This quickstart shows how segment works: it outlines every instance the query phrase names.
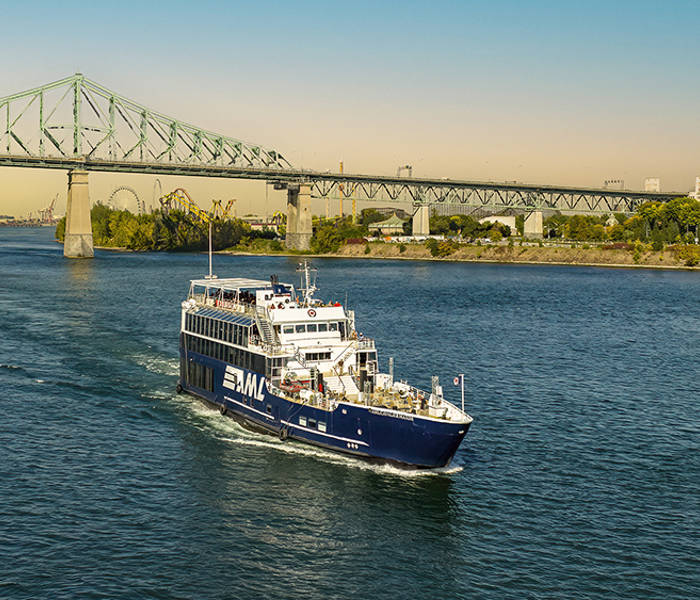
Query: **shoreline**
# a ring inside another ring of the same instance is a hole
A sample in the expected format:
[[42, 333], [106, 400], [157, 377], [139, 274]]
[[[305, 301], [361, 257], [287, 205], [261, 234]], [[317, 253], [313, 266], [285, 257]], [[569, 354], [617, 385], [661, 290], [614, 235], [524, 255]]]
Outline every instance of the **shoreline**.
[[361, 255], [338, 253], [312, 254], [302, 254], [289, 252], [269, 253], [227, 250], [218, 250], [213, 253], [218, 254], [246, 256], [269, 256], [292, 257], [325, 258], [383, 260], [425, 261], [432, 262], [475, 263], [512, 265], [559, 266], [600, 267], [609, 268], [640, 269], [669, 270], [700, 271], [700, 266], [673, 265], [641, 264], [598, 262], [529, 260], [511, 260], [483, 258], [468, 258], [438, 257], [426, 256], [422, 257], [414, 256], [395, 256]]
[[[515, 260], [504, 257], [493, 258], [458, 256], [437, 257], [429, 256], [412, 256], [379, 254], [375, 252], [368, 254], [353, 252], [340, 252], [319, 254], [290, 252], [279, 252], [269, 253], [227, 249], [229, 250], [216, 250], [213, 254], [237, 256], [297, 257], [318, 258], [384, 260], [394, 260], [440, 262], [514, 265], [596, 267], [619, 269], [640, 269], [690, 271], [700, 271], [700, 266], [689, 266], [681, 264], [652, 264], [621, 262], [609, 262], [586, 260], [545, 260], [527, 259]], [[116, 252], [141, 252], [123, 247], [95, 246], [95, 249]], [[539, 253], [548, 254], [555, 254], [558, 248], [535, 248]], [[629, 251], [606, 250], [603, 252], [623, 252], [629, 257]], [[200, 254], [206, 254], [206, 251], [199, 251]], [[364, 249], [365, 245], [357, 245]], [[500, 250], [508, 247], [500, 246]], [[587, 253], [590, 249], [585, 250], [580, 250]]]

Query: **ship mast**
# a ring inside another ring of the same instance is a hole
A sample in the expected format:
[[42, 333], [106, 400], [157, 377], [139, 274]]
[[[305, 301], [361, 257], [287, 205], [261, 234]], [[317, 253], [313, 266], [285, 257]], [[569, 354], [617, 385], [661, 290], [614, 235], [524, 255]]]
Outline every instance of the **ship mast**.
[[301, 285], [300, 289], [304, 292], [303, 303], [304, 307], [310, 305], [313, 298], [314, 292], [318, 289], [315, 284], [317, 275], [317, 269], [310, 268], [308, 261], [304, 259], [304, 262], [300, 264], [296, 271], [301, 273]]

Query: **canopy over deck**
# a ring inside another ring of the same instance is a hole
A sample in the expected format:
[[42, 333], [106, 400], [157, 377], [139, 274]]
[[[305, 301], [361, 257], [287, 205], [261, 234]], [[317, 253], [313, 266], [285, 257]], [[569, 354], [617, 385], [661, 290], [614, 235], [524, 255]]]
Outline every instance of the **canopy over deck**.
[[244, 315], [240, 315], [227, 311], [206, 308], [197, 310], [196, 313], [199, 316], [208, 317], [244, 326], [248, 327], [253, 325], [253, 319]]
[[[258, 289], [263, 289], [271, 287], [272, 283], [268, 280], [261, 280], [242, 278], [228, 278], [224, 279], [203, 279], [191, 280], [191, 286], [202, 287], [210, 289], [218, 289], [226, 291], [232, 291]], [[282, 284], [288, 286], [291, 284]]]

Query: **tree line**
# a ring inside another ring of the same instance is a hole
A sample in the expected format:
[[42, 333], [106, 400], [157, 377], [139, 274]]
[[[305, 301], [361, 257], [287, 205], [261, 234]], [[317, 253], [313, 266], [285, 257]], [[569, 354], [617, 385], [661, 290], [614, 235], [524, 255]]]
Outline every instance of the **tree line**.
[[[641, 205], [633, 216], [620, 213], [599, 216], [554, 214], [543, 221], [544, 237], [552, 239], [559, 238], [578, 241], [648, 242], [658, 249], [669, 243], [695, 243], [700, 227], [700, 201], [689, 198], [678, 198], [667, 202], [648, 202]], [[181, 251], [207, 250], [208, 244], [208, 226], [183, 210], [161, 211], [140, 215], [98, 204], [91, 209], [94, 244], [98, 246], [121, 247], [132, 250]], [[354, 224], [351, 216], [331, 218], [314, 217], [311, 250], [315, 253], [337, 252], [342, 245], [348, 243], [361, 243], [370, 236], [369, 225], [386, 219], [386, 215], [372, 208], [362, 210]], [[439, 215], [434, 212], [430, 217], [430, 234], [468, 241], [486, 239], [496, 242], [513, 234], [511, 228], [495, 221], [481, 223], [470, 215]], [[281, 251], [282, 247], [272, 230], [253, 231], [248, 223], [238, 219], [213, 220], [212, 234], [214, 250], [247, 247]], [[57, 225], [55, 237], [63, 242], [65, 231], [65, 216]], [[517, 233], [523, 235], [524, 216], [516, 216]], [[411, 218], [404, 222], [404, 235], [411, 235]], [[285, 226], [283, 222], [280, 228], [280, 237], [284, 237]]]
[[[182, 210], [158, 211], [150, 214], [136, 215], [126, 210], [116, 210], [104, 205], [96, 204], [91, 210], [93, 241], [96, 246], [117, 247], [142, 251], [191, 251], [206, 250], [208, 246], [208, 225]], [[258, 232], [252, 230], [249, 224], [239, 219], [215, 219], [212, 225], [212, 245], [215, 250], [223, 249], [238, 245], [241, 241], [261, 237], [273, 238], [275, 233], [267, 231]], [[62, 242], [65, 236], [65, 217], [57, 224], [55, 237]]]
[[546, 238], [561, 238], [579, 241], [602, 241], [625, 242], [641, 241], [654, 243], [658, 246], [673, 243], [695, 243], [700, 225], [700, 201], [682, 196], [667, 202], [647, 202], [639, 206], [635, 214], [630, 216], [622, 213], [601, 216], [579, 215], [568, 216], [556, 213], [543, 221], [544, 234]]

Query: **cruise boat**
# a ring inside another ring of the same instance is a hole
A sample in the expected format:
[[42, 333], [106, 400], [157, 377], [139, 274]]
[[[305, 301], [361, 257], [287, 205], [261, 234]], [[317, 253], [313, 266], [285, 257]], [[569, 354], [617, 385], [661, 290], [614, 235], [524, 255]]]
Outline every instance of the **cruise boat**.
[[306, 263], [300, 267], [302, 284], [299, 289], [272, 276], [269, 281], [240, 278], [206, 278], [191, 281], [187, 299], [182, 302], [180, 344], [180, 374], [177, 392], [187, 391], [219, 407], [221, 414], [232, 417], [247, 428], [366, 459], [413, 468], [440, 468], [449, 464], [471, 424], [473, 418], [445, 399], [437, 377], [433, 377], [430, 393], [393, 378], [393, 360], [387, 373], [379, 372], [375, 341], [357, 332], [354, 312], [337, 302], [328, 303], [316, 298], [316, 272]]

